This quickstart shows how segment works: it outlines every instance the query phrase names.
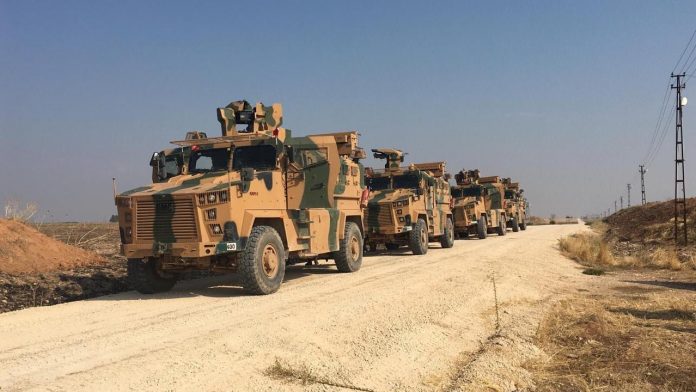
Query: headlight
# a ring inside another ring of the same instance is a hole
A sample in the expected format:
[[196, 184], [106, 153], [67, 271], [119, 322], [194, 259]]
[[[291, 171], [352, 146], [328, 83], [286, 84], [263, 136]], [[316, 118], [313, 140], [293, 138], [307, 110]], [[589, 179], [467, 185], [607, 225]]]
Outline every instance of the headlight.
[[399, 209], [396, 211], [397, 215], [401, 215], [403, 213], [402, 209]]
[[209, 209], [211, 210], [207, 210], [207, 218], [210, 220], [215, 220], [216, 218], [216, 209]]
[[198, 199], [199, 197], [199, 204], [205, 204], [206, 198], [205, 199], [205, 194], [199, 194]]
[[220, 194], [220, 201], [222, 202], [226, 202], [228, 198], [227, 191], [222, 191]]
[[214, 193], [210, 193], [208, 196], [208, 200], [210, 203], [214, 203], [216, 200], [217, 199], [215, 194]]

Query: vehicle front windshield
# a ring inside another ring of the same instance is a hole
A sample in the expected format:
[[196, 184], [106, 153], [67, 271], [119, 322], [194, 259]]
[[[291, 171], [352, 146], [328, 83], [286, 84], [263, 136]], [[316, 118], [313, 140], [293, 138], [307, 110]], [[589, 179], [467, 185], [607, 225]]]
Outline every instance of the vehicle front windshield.
[[215, 149], [209, 149], [192, 152], [189, 161], [189, 173], [203, 173], [221, 171], [226, 171], [228, 167], [230, 153], [228, 148], [219, 148]]
[[506, 190], [505, 193], [505, 199], [511, 200], [515, 199], [515, 192], [511, 190]]
[[453, 189], [452, 192], [453, 197], [476, 197], [481, 196], [483, 190], [479, 187], [471, 187], [467, 188]]
[[402, 175], [398, 175], [393, 177], [394, 183], [394, 189], [415, 189], [419, 188], [420, 184], [420, 176], [413, 174], [406, 174]]
[[267, 170], [272, 170], [276, 168], [276, 156], [277, 152], [275, 147], [271, 145], [258, 145], [254, 146], [244, 146], [235, 148], [233, 154], [233, 170], [240, 170], [244, 168], [252, 168], [258, 171]]
[[368, 179], [368, 186], [370, 190], [381, 190], [390, 189], [391, 185], [391, 178], [389, 177], [374, 177]]

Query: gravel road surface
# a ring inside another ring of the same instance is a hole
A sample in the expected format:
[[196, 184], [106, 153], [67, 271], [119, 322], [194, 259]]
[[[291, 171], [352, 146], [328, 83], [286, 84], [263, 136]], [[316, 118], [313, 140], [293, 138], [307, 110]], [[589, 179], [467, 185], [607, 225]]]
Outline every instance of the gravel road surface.
[[[425, 256], [414, 256], [406, 251], [367, 256], [361, 270], [353, 274], [338, 274], [332, 264], [325, 263], [309, 268], [291, 267], [279, 292], [269, 296], [247, 296], [235, 285], [233, 277], [217, 277], [179, 283], [172, 292], [148, 297], [131, 292], [53, 306], [0, 314], [0, 391], [25, 390], [242, 390], [342, 390], [334, 384], [378, 391], [464, 389], [461, 368], [495, 331], [495, 303], [492, 276], [495, 280], [503, 330], [520, 325], [534, 326], [543, 307], [563, 294], [576, 290], [586, 278], [577, 265], [560, 255], [556, 247], [558, 237], [583, 229], [580, 225], [530, 226], [527, 231], [482, 239], [458, 240], [452, 249], [442, 249], [434, 243]], [[281, 368], [300, 377], [309, 374], [320, 383], [303, 383], [282, 378]], [[492, 358], [491, 371], [506, 364]]]

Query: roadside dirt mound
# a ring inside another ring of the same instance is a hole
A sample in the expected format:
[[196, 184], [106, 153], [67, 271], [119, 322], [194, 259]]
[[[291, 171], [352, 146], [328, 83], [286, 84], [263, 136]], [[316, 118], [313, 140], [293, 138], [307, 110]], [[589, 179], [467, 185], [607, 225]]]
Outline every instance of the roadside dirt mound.
[[0, 219], [0, 272], [11, 274], [17, 274], [30, 273], [35, 274], [88, 264], [98, 264], [104, 262], [103, 258], [93, 253], [66, 244], [45, 235], [32, 227], [16, 221]]
[[[644, 206], [635, 206], [621, 210], [605, 219], [609, 227], [607, 234], [621, 241], [628, 241], [645, 244], [658, 245], [671, 244], [674, 236], [674, 204], [672, 199], [668, 201], [648, 203]], [[696, 198], [688, 198], [687, 202], [688, 220], [688, 235], [690, 239], [696, 238], [696, 227], [693, 223], [696, 219]]]

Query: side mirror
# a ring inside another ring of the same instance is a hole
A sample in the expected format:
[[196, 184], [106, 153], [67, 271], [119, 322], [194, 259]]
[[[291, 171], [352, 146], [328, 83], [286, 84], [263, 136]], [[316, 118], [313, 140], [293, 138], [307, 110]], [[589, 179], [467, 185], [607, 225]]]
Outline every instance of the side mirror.
[[159, 154], [158, 152], [154, 152], [151, 157], [149, 165], [152, 167], [154, 167], [159, 164]]
[[245, 182], [252, 181], [255, 177], [256, 173], [254, 168], [243, 168], [240, 175], [242, 181], [247, 181]]
[[450, 173], [445, 173], [444, 175], [444, 179], [445, 181], [449, 181], [452, 177]]

